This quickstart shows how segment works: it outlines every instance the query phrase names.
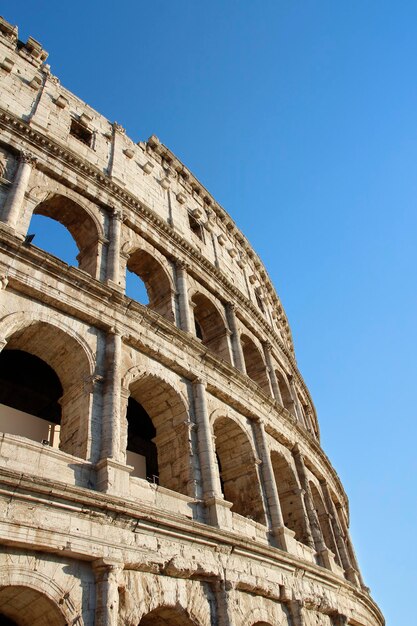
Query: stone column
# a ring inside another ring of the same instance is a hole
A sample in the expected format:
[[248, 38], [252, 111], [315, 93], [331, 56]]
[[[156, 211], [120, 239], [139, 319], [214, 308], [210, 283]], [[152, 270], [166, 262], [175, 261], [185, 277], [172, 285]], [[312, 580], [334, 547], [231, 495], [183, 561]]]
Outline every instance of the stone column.
[[291, 552], [291, 540], [294, 536], [294, 532], [285, 527], [274, 473], [268, 446], [263, 419], [259, 419], [254, 423], [254, 427], [257, 446], [262, 463], [262, 476], [271, 523], [271, 533], [277, 541], [279, 547], [283, 550]]
[[243, 351], [237, 326], [235, 303], [228, 303], [226, 306], [227, 317], [231, 334], [232, 353], [234, 366], [239, 370], [244, 373], [246, 373], [246, 369]]
[[206, 385], [201, 379], [196, 379], [193, 383], [194, 407], [197, 426], [197, 436], [200, 466], [202, 476], [203, 498], [206, 507], [209, 513], [209, 521], [214, 525], [221, 527], [229, 527], [231, 522], [231, 516], [230, 509], [232, 505], [224, 500], [222, 493], [213, 437], [207, 406], [206, 393]]
[[113, 130], [110, 162], [108, 172], [112, 179], [118, 184], [125, 186], [125, 158], [123, 154], [123, 149], [125, 145], [125, 130], [121, 125], [114, 121], [112, 125]]
[[117, 495], [127, 494], [129, 490], [129, 475], [133, 468], [125, 465], [123, 452], [121, 448], [121, 369], [122, 337], [120, 331], [114, 328], [107, 334], [106, 353], [106, 364], [105, 368], [106, 374], [102, 414], [101, 451], [101, 459], [96, 466], [97, 472], [97, 485], [100, 490]]
[[235, 624], [233, 608], [233, 602], [234, 588], [233, 583], [226, 580], [219, 580], [214, 583], [214, 589], [216, 598], [217, 614], [217, 619], [215, 623], [219, 626], [234, 626]]
[[348, 579], [357, 585], [358, 582], [355, 571], [350, 561], [343, 535], [339, 522], [335, 505], [331, 497], [327, 482], [324, 479], [321, 484], [324, 497], [329, 514], [331, 525], [333, 532], [335, 543], [337, 547], [341, 563]]
[[320, 554], [327, 550], [322, 534], [321, 528], [319, 522], [314, 506], [313, 500], [308, 480], [304, 463], [304, 459], [299, 448], [298, 443], [293, 447], [292, 451], [299, 480], [304, 493], [304, 503], [307, 516], [307, 528], [308, 544]]
[[281, 406], [282, 404], [282, 398], [278, 382], [273, 364], [271, 350], [272, 352], [272, 345], [268, 342], [264, 342], [263, 347], [265, 359], [267, 366], [268, 372], [273, 394], [273, 396]]
[[293, 600], [289, 602], [289, 607], [291, 616], [291, 620], [294, 626], [306, 626], [305, 611], [303, 604], [300, 600]]
[[123, 214], [121, 210], [116, 210], [116, 208], [112, 214], [110, 223], [107, 265], [107, 280], [115, 286], [120, 287], [119, 281], [120, 267], [120, 249], [121, 229], [121, 225], [123, 221]]
[[96, 560], [92, 564], [93, 570], [95, 575], [96, 589], [95, 626], [117, 626], [119, 615], [119, 593], [118, 589], [121, 573], [123, 570], [123, 563], [109, 559], [104, 558]]
[[298, 420], [298, 421], [306, 427], [305, 421], [303, 416], [295, 386], [294, 381], [292, 376], [289, 376], [288, 379], [290, 387], [291, 395], [293, 401], [295, 413]]
[[186, 332], [193, 333], [193, 328], [191, 318], [190, 305], [188, 297], [188, 288], [187, 273], [188, 265], [183, 261], [178, 261], [176, 264], [176, 271], [178, 300], [179, 308], [181, 329]]
[[25, 194], [27, 190], [30, 176], [33, 168], [35, 167], [36, 162], [36, 158], [28, 152], [22, 152], [19, 157], [19, 165], [15, 175], [12, 187], [7, 198], [3, 213], [3, 221], [14, 229], [18, 223], [23, 206]]
[[[360, 571], [355, 551], [352, 543], [350, 537], [347, 525], [344, 529], [340, 521], [340, 525], [346, 544], [346, 548], [348, 553], [351, 566], [356, 575], [358, 583], [365, 591], [368, 591], [368, 588], [365, 584]], [[338, 509], [343, 509], [339, 502], [336, 506], [335, 504], [336, 514]]]

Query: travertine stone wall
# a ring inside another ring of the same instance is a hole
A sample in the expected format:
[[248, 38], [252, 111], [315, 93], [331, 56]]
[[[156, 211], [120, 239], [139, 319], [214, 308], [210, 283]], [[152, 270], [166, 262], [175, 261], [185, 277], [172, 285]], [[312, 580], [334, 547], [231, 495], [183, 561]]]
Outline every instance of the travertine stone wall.
[[[45, 63], [47, 54], [35, 39], [19, 43], [16, 28], [0, 19], [0, 394], [0, 614], [23, 626], [48, 624], [248, 626], [383, 625], [383, 618], [364, 585], [349, 536], [349, 507], [341, 482], [320, 446], [317, 416], [307, 388], [296, 365], [289, 326], [281, 304], [261, 262], [226, 212], [173, 154], [156, 137], [134, 144], [119, 124], [107, 120], [63, 87]], [[77, 267], [70, 266], [26, 239], [33, 214], [62, 223], [78, 246]], [[41, 360], [54, 372], [62, 388], [58, 417], [50, 411], [51, 398], [29, 367], [28, 355]], [[126, 271], [134, 272], [147, 288], [147, 307], [126, 296]], [[31, 417], [44, 420], [60, 444], [34, 440], [24, 426]], [[12, 427], [3, 406], [12, 407], [17, 421]]]

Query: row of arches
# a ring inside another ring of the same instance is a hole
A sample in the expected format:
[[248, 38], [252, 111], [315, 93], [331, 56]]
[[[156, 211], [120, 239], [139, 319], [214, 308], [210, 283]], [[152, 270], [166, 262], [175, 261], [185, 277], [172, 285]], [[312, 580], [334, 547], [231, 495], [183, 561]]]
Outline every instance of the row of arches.
[[[66, 610], [61, 598], [58, 602], [54, 597], [35, 587], [36, 586], [19, 585], [9, 585], [0, 587], [0, 625], [5, 626], [56, 626], [65, 626], [70, 623], [85, 624], [80, 614], [73, 620], [72, 611]], [[180, 604], [159, 606], [145, 613], [136, 626], [202, 626], [202, 622]], [[292, 622], [289, 609], [284, 605], [280, 605], [285, 622], [285, 626], [290, 626]], [[273, 626], [270, 621], [251, 621], [244, 626]], [[280, 620], [280, 626], [284, 626], [284, 622]]]
[[[247, 332], [238, 330], [238, 336], [232, 339], [224, 304], [215, 301], [194, 287], [186, 295], [193, 320], [191, 330], [206, 348], [228, 363], [242, 369], [260, 388], [264, 393], [274, 397], [311, 432], [315, 432], [315, 421], [306, 403], [301, 402], [295, 390], [291, 388], [285, 370], [276, 363], [272, 372], [261, 349]], [[94, 278], [105, 279], [109, 272], [105, 265], [115, 261], [103, 242], [107, 241], [105, 227], [89, 209], [58, 193], [51, 193], [34, 207], [29, 232], [36, 232], [35, 244], [73, 264], [78, 264], [79, 268], [90, 274]], [[127, 241], [116, 255], [116, 264], [126, 268], [125, 278], [117, 272], [128, 296], [153, 310], [171, 322], [181, 326], [175, 265], [159, 252], [135, 248]], [[60, 234], [55, 235], [40, 220], [46, 220], [62, 227], [70, 235], [72, 242], [68, 242], [67, 253], [61, 251], [66, 248]], [[241, 364], [234, 354], [232, 340], [237, 341], [242, 355]], [[277, 382], [275, 387], [270, 377], [275, 377]], [[112, 229], [108, 226], [110, 238]], [[47, 237], [41, 236], [45, 232]]]
[[[22, 316], [9, 327], [4, 348], [0, 353], [0, 430], [57, 447], [68, 454], [96, 463], [102, 453], [102, 408], [105, 402], [106, 381], [93, 384], [95, 366], [88, 348], [70, 328], [63, 329], [45, 320], [27, 320]], [[142, 369], [139, 374], [129, 374], [122, 379], [120, 438], [121, 458], [133, 467], [132, 476], [154, 482], [167, 489], [188, 496], [198, 470], [193, 460], [198, 454], [191, 441], [190, 426], [193, 419], [193, 401], [167, 380], [156, 374]], [[269, 514], [253, 423], [243, 423], [226, 409], [213, 411], [211, 423], [217, 466], [217, 474], [224, 499], [231, 503], [231, 511], [268, 527]], [[270, 457], [285, 526], [294, 532], [297, 541], [308, 544], [305, 506], [296, 467], [283, 453], [273, 449]], [[330, 514], [313, 483], [311, 489], [326, 546], [337, 554], [337, 550], [328, 520]]]

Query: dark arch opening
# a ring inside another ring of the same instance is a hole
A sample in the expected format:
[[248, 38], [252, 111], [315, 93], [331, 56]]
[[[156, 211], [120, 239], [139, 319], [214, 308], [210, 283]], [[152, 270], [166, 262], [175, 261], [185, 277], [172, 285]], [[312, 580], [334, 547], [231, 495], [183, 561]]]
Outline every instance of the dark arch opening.
[[291, 414], [295, 415], [295, 410], [294, 403], [289, 386], [289, 385], [284, 376], [278, 369], [275, 372], [282, 400], [283, 406], [286, 410], [288, 410]]
[[47, 597], [42, 593], [30, 587], [18, 585], [13, 585], [0, 588], [0, 605], [1, 609], [0, 620], [0, 624], [7, 626], [66, 626], [66, 620], [56, 605]]
[[266, 370], [266, 366], [260, 352], [251, 338], [246, 335], [242, 335], [241, 338], [242, 348], [245, 362], [246, 372], [249, 377], [260, 386], [266, 395], [271, 395], [268, 377]]
[[174, 321], [174, 317], [172, 305], [172, 293], [170, 281], [162, 265], [152, 256], [144, 250], [139, 249], [132, 253], [127, 262], [127, 277], [129, 271], [140, 279], [146, 289], [144, 289], [140, 282], [132, 280], [132, 275], [127, 280], [126, 287], [132, 295], [133, 300], [139, 298], [138, 301], [171, 321]]
[[305, 526], [302, 496], [293, 472], [284, 456], [275, 451], [271, 451], [271, 460], [284, 522], [284, 525], [295, 533], [295, 539], [307, 545], [308, 545], [307, 531]]
[[221, 417], [214, 422], [214, 429], [216, 453], [219, 465], [220, 481], [225, 499], [233, 504], [232, 511], [265, 525], [265, 515], [263, 507], [259, 480], [256, 468], [254, 455], [248, 438], [244, 431], [230, 418]]
[[[28, 320], [27, 325], [17, 329], [8, 339], [4, 349], [5, 359], [10, 350], [21, 351], [31, 356], [25, 358], [25, 363], [35, 363], [37, 368], [40, 363], [29, 357], [38, 358], [54, 371], [62, 386], [59, 402], [61, 409], [61, 417], [59, 439], [59, 448], [66, 453], [79, 457], [89, 459], [93, 452], [88, 435], [91, 407], [89, 386], [79, 384], [91, 374], [90, 362], [86, 352], [77, 340], [59, 327], [42, 321]], [[28, 385], [26, 373], [23, 369], [20, 374], [20, 381]], [[39, 437], [26, 434], [29, 439], [40, 441]], [[33, 377], [41, 375], [34, 373], [32, 368]], [[43, 367], [43, 372], [51, 371]], [[54, 382], [51, 388], [57, 388]], [[43, 389], [41, 382], [38, 388]], [[56, 390], [55, 401], [58, 393]]]
[[[180, 395], [171, 385], [155, 376], [147, 375], [132, 382], [129, 389], [131, 398], [136, 401], [136, 405], [132, 402], [130, 412], [136, 411], [136, 418], [130, 417], [130, 422], [138, 423], [142, 419], [141, 424], [147, 423], [147, 438], [142, 431], [138, 435], [147, 442], [151, 439], [156, 448], [159, 483], [162, 487], [187, 495], [189, 486], [190, 461], [189, 457], [188, 418], [187, 408]], [[149, 463], [153, 462], [150, 456]], [[131, 443], [133, 435], [131, 430]], [[150, 420], [146, 422], [146, 416]], [[127, 408], [129, 412], [129, 403]]]
[[54, 428], [61, 422], [61, 408], [59, 401], [63, 393], [63, 388], [59, 378], [53, 369], [39, 357], [21, 350], [5, 348], [0, 354], [0, 427], [3, 432], [24, 436], [37, 441], [57, 445], [59, 429]]
[[16, 622], [8, 618], [4, 615], [1, 612], [0, 615], [0, 626], [19, 626]]
[[229, 363], [231, 363], [230, 351], [227, 336], [227, 331], [225, 323], [215, 305], [204, 294], [196, 293], [192, 298], [192, 304], [194, 308], [194, 316], [196, 336], [201, 340], [204, 345]]
[[129, 397], [126, 417], [128, 422], [127, 457], [128, 464], [134, 466], [133, 476], [145, 477], [152, 482], [159, 482], [159, 477], [157, 447], [153, 440], [156, 435], [156, 430], [148, 414], [140, 403], [136, 401], [133, 397]]

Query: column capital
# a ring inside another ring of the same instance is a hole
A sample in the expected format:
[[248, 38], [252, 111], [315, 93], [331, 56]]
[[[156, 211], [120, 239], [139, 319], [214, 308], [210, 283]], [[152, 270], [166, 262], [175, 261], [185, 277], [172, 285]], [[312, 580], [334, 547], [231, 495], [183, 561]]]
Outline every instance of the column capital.
[[108, 328], [108, 334], [111, 335], [118, 336], [121, 338], [123, 338], [123, 334], [120, 328], [119, 328], [115, 326], [112, 326]]
[[262, 342], [263, 344], [264, 349], [268, 352], [271, 353], [272, 349], [272, 345], [270, 341], [266, 340]]
[[35, 167], [37, 162], [37, 158], [31, 153], [27, 151], [22, 151], [19, 155], [18, 159], [20, 163], [27, 163], [33, 167]]
[[104, 377], [98, 373], [94, 373], [86, 378], [84, 381], [84, 389], [90, 393], [92, 393], [96, 384], [98, 383], [102, 383], [104, 381]]
[[99, 574], [112, 573], [118, 573], [124, 569], [124, 563], [116, 559], [113, 559], [105, 557], [97, 559], [92, 562], [92, 567], [93, 571]]
[[123, 222], [125, 217], [123, 212], [122, 209], [117, 208], [113, 208], [112, 215], [113, 219]]
[[260, 428], [260, 429], [265, 430], [265, 418], [262, 416], [258, 416], [258, 415], [252, 417], [251, 420], [254, 424]]
[[197, 376], [191, 381], [193, 385], [200, 385], [206, 389], [207, 387], [207, 380]]
[[188, 271], [190, 267], [189, 263], [182, 259], [177, 259], [175, 262], [176, 267], [181, 270]]

